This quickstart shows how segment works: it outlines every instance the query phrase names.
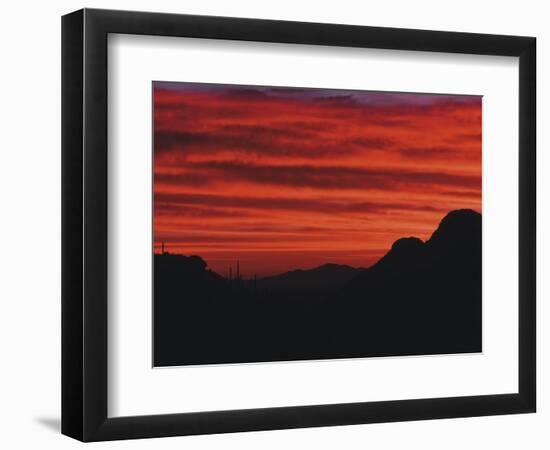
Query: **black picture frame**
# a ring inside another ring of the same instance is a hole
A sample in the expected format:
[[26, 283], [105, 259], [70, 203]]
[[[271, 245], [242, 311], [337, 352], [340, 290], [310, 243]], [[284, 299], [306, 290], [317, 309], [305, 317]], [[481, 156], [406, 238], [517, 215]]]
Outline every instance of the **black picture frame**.
[[[535, 412], [536, 406], [536, 232], [536, 38], [509, 36], [250, 19], [84, 9], [62, 17], [62, 433], [83, 441], [93, 441], [354, 424]], [[489, 395], [238, 410], [109, 418], [107, 414], [108, 387], [107, 366], [107, 192], [107, 38], [109, 33], [283, 43], [507, 56], [519, 56], [519, 271], [519, 392]]]

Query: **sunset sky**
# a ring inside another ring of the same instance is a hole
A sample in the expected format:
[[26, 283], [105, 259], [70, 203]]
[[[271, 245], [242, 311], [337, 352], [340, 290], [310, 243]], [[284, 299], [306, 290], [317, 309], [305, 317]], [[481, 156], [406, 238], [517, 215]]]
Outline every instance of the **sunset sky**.
[[481, 97], [291, 88], [155, 82], [153, 86], [154, 120], [154, 236], [156, 253], [164, 241], [168, 252], [202, 256], [212, 270], [224, 275], [238, 259], [244, 277], [271, 275], [298, 268], [311, 268], [329, 262], [366, 268], [386, 253], [396, 239], [407, 236], [428, 238], [448, 211], [460, 208], [471, 208], [481, 213]]

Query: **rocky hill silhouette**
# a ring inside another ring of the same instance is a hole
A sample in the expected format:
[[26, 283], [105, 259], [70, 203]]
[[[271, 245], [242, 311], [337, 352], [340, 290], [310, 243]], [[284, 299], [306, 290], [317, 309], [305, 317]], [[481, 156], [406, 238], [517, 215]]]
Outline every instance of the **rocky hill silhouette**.
[[[452, 353], [481, 351], [481, 234], [481, 215], [471, 210], [457, 210], [450, 213], [442, 220], [439, 226], [426, 242], [416, 238], [407, 238], [396, 241], [389, 252], [374, 265], [358, 274], [346, 287], [339, 300], [355, 313], [355, 317], [361, 317], [355, 324], [357, 339], [380, 340], [384, 342], [382, 354]], [[380, 327], [380, 323], [391, 324]]]
[[279, 275], [256, 280], [229, 280], [209, 270], [205, 261], [198, 256], [154, 255], [154, 360], [156, 366], [214, 363], [267, 361], [476, 352], [481, 351], [481, 214], [471, 210], [455, 210], [446, 215], [427, 242], [414, 237], [399, 238], [379, 261], [365, 270], [337, 264], [326, 264], [311, 270], [295, 270]]

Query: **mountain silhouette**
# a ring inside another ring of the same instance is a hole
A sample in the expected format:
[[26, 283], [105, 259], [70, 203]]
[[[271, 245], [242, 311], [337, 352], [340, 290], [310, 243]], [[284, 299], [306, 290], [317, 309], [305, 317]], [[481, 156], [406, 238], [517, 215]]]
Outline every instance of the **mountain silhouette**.
[[326, 264], [310, 270], [294, 270], [279, 275], [252, 280], [229, 280], [208, 269], [207, 263], [201, 257], [164, 254], [154, 256], [154, 362], [156, 366], [214, 363], [243, 362], [476, 352], [481, 350], [481, 214], [465, 209], [448, 212], [427, 242], [413, 236], [398, 239], [378, 262], [365, 269], [336, 264]]
[[271, 293], [275, 295], [286, 295], [288, 300], [289, 297], [301, 299], [313, 296], [319, 297], [320, 296], [325, 297], [336, 290], [342, 287], [353, 279], [362, 269], [349, 266], [331, 263], [328, 263], [309, 270], [300, 269], [294, 270], [277, 275], [261, 278], [252, 282], [256, 284], [256, 287], [259, 291]]
[[432, 235], [425, 243], [421, 239], [414, 237], [401, 238], [395, 241], [390, 250], [379, 261], [369, 268], [362, 271], [352, 280], [352, 285], [370, 282], [382, 285], [388, 284], [389, 280], [410, 273], [414, 273], [418, 275], [425, 270], [435, 270], [441, 265], [466, 266], [472, 263], [481, 263], [481, 215], [473, 210], [462, 209], [453, 211], [446, 215]]

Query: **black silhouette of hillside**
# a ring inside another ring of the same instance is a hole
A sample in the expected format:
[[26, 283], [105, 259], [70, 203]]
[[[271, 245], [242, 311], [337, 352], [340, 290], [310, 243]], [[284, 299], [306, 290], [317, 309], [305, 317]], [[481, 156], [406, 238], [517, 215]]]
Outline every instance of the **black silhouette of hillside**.
[[243, 362], [476, 352], [481, 351], [481, 214], [471, 210], [456, 210], [446, 215], [427, 242], [413, 237], [398, 239], [379, 261], [367, 269], [357, 269], [346, 265], [328, 264], [309, 270], [295, 270], [276, 276], [255, 280], [229, 280], [209, 270], [205, 261], [198, 256], [154, 255], [154, 362], [156, 366], [214, 363]]
[[[443, 219], [428, 241], [424, 242], [416, 238], [407, 238], [396, 241], [389, 252], [372, 267], [363, 271], [352, 280], [343, 292], [340, 301], [347, 304], [361, 319], [355, 322], [356, 329], [368, 329], [357, 334], [368, 340], [380, 339], [384, 342], [382, 354], [451, 353], [481, 351], [481, 215], [471, 210], [458, 210], [450, 213]], [[392, 324], [381, 328], [379, 323]]]

